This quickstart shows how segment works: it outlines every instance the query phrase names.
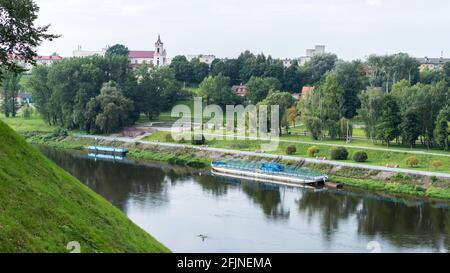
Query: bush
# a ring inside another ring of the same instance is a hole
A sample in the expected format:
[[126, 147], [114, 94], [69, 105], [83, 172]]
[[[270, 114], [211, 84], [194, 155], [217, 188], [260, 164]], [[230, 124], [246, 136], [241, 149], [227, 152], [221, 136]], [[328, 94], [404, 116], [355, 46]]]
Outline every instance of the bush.
[[416, 156], [411, 156], [406, 159], [406, 165], [410, 167], [417, 167], [419, 165], [419, 161]]
[[168, 133], [164, 135], [165, 141], [168, 142], [173, 142], [174, 141], [172, 136], [171, 133]]
[[430, 179], [432, 183], [433, 184], [439, 181], [439, 179], [435, 176], [431, 176]]
[[286, 150], [286, 154], [288, 155], [292, 155], [296, 153], [296, 151], [297, 151], [295, 146], [294, 145], [290, 145], [288, 146], [287, 146]]
[[441, 167], [443, 165], [442, 161], [438, 160], [433, 160], [431, 163], [431, 164], [433, 167], [433, 168], [437, 169]]
[[368, 158], [368, 156], [366, 152], [362, 151], [359, 151], [353, 154], [353, 160], [357, 162], [366, 162]]
[[319, 148], [316, 146], [312, 146], [307, 149], [307, 153], [309, 157], [313, 157], [320, 152]]
[[336, 160], [346, 160], [348, 157], [348, 152], [346, 148], [342, 147], [338, 147], [331, 150], [331, 159]]
[[64, 138], [68, 136], [68, 131], [65, 129], [60, 127], [60, 128], [57, 129], [50, 134], [50, 137], [55, 138]]

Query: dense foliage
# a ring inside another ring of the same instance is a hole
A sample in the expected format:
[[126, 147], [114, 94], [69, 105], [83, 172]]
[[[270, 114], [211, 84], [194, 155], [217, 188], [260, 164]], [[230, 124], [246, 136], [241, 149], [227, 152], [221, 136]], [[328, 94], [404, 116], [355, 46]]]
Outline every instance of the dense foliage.
[[49, 25], [39, 26], [34, 25], [40, 8], [31, 0], [0, 0], [0, 76], [1, 81], [4, 68], [12, 73], [17, 74], [24, 70], [17, 62], [17, 60], [27, 63], [35, 63], [34, 57], [38, 56], [36, 55], [35, 48], [40, 45], [43, 40], [51, 40], [59, 36], [48, 33]]
[[162, 111], [168, 108], [181, 96], [181, 85], [175, 78], [173, 71], [168, 68], [150, 70], [147, 66], [139, 67], [133, 70], [127, 57], [119, 54], [109, 54], [105, 57], [96, 56], [85, 58], [76, 58], [66, 59], [49, 67], [43, 66], [37, 66], [33, 68], [30, 78], [27, 84], [33, 95], [34, 104], [39, 112], [49, 124], [55, 124], [70, 129], [78, 129], [90, 132], [99, 132], [108, 133], [116, 131], [124, 126], [134, 123], [142, 112], [150, 118], [156, 116]]

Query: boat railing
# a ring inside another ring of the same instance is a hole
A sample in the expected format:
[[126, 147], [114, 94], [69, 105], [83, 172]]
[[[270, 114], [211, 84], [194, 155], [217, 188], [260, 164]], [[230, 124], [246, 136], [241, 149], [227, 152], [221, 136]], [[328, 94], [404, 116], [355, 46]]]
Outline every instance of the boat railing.
[[213, 165], [220, 166], [228, 167], [240, 170], [243, 170], [256, 172], [264, 174], [279, 175], [287, 175], [293, 177], [297, 177], [316, 180], [321, 179], [325, 177], [325, 175], [312, 174], [298, 173], [300, 169], [294, 169], [296, 170], [291, 169], [288, 167], [281, 171], [273, 171], [265, 169], [266, 170], [261, 170], [259, 164], [256, 162], [250, 161], [244, 165], [240, 162], [213, 162]]

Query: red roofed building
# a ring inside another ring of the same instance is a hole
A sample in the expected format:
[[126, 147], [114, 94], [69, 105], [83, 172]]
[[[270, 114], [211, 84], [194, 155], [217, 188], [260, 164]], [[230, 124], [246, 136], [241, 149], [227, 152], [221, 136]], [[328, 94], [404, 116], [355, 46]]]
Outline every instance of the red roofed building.
[[310, 92], [314, 90], [316, 88], [313, 86], [303, 86], [301, 92], [301, 96], [303, 96]]
[[155, 51], [140, 51], [130, 50], [128, 56], [132, 65], [136, 65], [144, 63], [151, 64], [149, 63], [153, 63], [154, 55]]
[[[168, 64], [168, 61], [166, 51], [164, 48], [164, 44], [161, 40], [160, 35], [158, 35], [158, 39], [155, 44], [155, 50], [130, 50], [128, 55], [131, 65], [134, 66], [141, 64], [151, 64], [157, 67], [160, 66], [164, 66]], [[80, 45], [73, 53], [73, 57], [86, 57], [98, 55], [99, 56], [105, 56], [106, 52], [107, 52], [107, 48], [103, 49], [100, 51], [90, 51], [82, 50]]]
[[232, 90], [237, 96], [244, 97], [246, 96], [246, 86], [241, 83], [240, 85], [236, 85], [232, 86]]
[[146, 51], [130, 50], [128, 55], [130, 60], [131, 65], [136, 66], [134, 65], [145, 64], [152, 64], [157, 67], [160, 66], [164, 66], [168, 64], [166, 53], [163, 42], [161, 40], [160, 35], [158, 35], [158, 39], [155, 44], [155, 50], [153, 51]]
[[42, 65], [47, 66], [51, 65], [56, 62], [63, 60], [64, 58], [60, 56], [56, 55], [53, 55], [49, 56], [38, 56], [33, 59], [35, 60], [37, 65]]

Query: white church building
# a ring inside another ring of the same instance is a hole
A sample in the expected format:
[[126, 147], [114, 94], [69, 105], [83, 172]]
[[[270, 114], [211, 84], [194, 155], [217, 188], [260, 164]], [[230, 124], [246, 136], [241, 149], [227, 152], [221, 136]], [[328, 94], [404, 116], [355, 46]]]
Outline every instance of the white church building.
[[[157, 67], [164, 66], [168, 65], [168, 60], [166, 51], [164, 48], [164, 44], [161, 40], [160, 35], [158, 35], [158, 39], [155, 43], [155, 50], [129, 50], [129, 55], [128, 55], [131, 65], [135, 66], [141, 64], [151, 64]], [[77, 50], [73, 51], [73, 57], [86, 57], [96, 55], [104, 56], [107, 49], [103, 49], [100, 51], [92, 51], [82, 50], [80, 45]]]

